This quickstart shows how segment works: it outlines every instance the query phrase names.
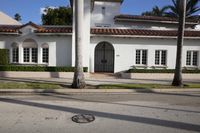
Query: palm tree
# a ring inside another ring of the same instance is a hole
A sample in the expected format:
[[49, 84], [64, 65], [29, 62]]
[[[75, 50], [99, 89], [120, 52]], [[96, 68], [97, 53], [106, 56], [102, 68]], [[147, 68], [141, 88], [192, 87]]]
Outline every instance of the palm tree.
[[165, 12], [168, 8], [169, 7], [164, 6], [166, 7], [159, 8], [158, 6], [154, 6], [156, 7], [153, 7], [152, 11], [147, 11], [143, 13], [142, 12], [142, 16], [164, 16]]
[[14, 15], [14, 19], [18, 21], [21, 21], [22, 20], [21, 17], [19, 13], [17, 13]]
[[83, 56], [83, 25], [83, 9], [84, 1], [82, 0], [77, 0], [73, 1], [75, 2], [75, 68], [74, 77], [72, 85], [72, 88], [80, 88], [78, 89], [84, 88], [86, 84], [85, 85], [85, 80], [83, 70], [83, 64], [82, 60]]
[[182, 50], [184, 38], [185, 21], [186, 15], [186, 0], [180, 0], [176, 1], [178, 2], [177, 4], [179, 11], [178, 10], [179, 20], [178, 36], [177, 45], [177, 51], [176, 62], [176, 66], [175, 70], [174, 77], [172, 84], [173, 86], [177, 86], [181, 87], [183, 86], [182, 75]]
[[[198, 7], [199, 0], [186, 0], [186, 18], [195, 17], [195, 16], [194, 14], [199, 11], [200, 11], [200, 7]], [[181, 0], [172, 0], [173, 5], [170, 5], [166, 7], [171, 11], [164, 13], [167, 15], [165, 16], [172, 17], [178, 18], [180, 13], [179, 6], [179, 1]]]

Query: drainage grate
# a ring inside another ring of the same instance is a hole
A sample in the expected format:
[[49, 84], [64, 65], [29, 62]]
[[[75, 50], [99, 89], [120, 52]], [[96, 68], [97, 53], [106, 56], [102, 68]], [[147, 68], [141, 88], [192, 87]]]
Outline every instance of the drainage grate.
[[78, 123], [89, 123], [94, 121], [95, 119], [95, 117], [93, 115], [89, 114], [78, 114], [80, 115], [76, 115], [72, 117], [72, 121]]

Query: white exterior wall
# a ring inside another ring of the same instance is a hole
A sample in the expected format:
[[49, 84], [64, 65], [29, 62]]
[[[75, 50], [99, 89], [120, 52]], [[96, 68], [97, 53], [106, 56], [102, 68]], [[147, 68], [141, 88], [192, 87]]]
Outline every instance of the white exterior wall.
[[[126, 28], [141, 29], [146, 29], [161, 30], [165, 30], [169, 29], [167, 30], [171, 29], [176, 30], [178, 29], [178, 23], [173, 23], [169, 24], [165, 23], [153, 22], [140, 22], [134, 21], [132, 22], [116, 22], [115, 25], [116, 27], [121, 28]], [[193, 26], [191, 25], [186, 24], [185, 28], [189, 30], [190, 28], [191, 30]]]
[[71, 53], [72, 45], [72, 39], [71, 35], [59, 36], [52, 36], [46, 35], [40, 36], [36, 35], [33, 33], [28, 33], [28, 31], [26, 35], [26, 32], [19, 36], [17, 35], [0, 35], [0, 48], [5, 48], [10, 50], [10, 62], [12, 62], [12, 49], [11, 45], [16, 42], [19, 46], [19, 64], [28, 64], [23, 62], [23, 46], [22, 48], [23, 42], [27, 39], [32, 39], [37, 42], [38, 48], [38, 63], [36, 63], [40, 65], [43, 64], [42, 61], [42, 45], [44, 44], [48, 44], [49, 48], [49, 63], [46, 65], [51, 66], [72, 66], [71, 62], [72, 58], [72, 51]]
[[[119, 2], [105, 2], [95, 1], [94, 6], [94, 8], [91, 15], [91, 27], [95, 27], [95, 24], [110, 24], [112, 28], [114, 25], [115, 27], [114, 22], [114, 18], [115, 16], [120, 14], [120, 9], [121, 3]], [[102, 14], [102, 7], [105, 7], [105, 15]]]
[[[167, 50], [167, 69], [175, 69], [176, 55], [176, 39], [160, 39], [130, 38], [122, 38], [102, 37], [92, 37], [91, 40], [91, 44], [90, 51], [92, 51], [90, 56], [91, 60], [90, 67], [91, 67], [90, 72], [94, 72], [95, 49], [95, 48], [100, 42], [105, 41], [111, 43], [113, 46], [115, 51], [114, 72], [118, 72], [127, 70], [135, 66], [138, 68], [144, 68], [146, 67], [142, 67], [135, 64], [136, 59], [136, 50], [139, 49], [147, 49], [148, 59], [147, 63], [147, 67], [148, 69], [153, 68], [163, 68], [155, 65], [155, 50]], [[198, 40], [185, 40], [185, 42], [183, 50], [183, 67], [186, 67], [186, 51], [189, 50], [195, 50], [200, 52], [200, 41]], [[198, 59], [200, 60], [200, 56]], [[200, 63], [199, 66], [200, 68]]]

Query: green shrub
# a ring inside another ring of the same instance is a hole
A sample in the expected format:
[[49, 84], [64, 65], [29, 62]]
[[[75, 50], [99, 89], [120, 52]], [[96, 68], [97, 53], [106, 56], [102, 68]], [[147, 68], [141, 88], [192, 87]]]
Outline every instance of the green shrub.
[[7, 49], [0, 49], [0, 65], [8, 65], [9, 63], [9, 50]]
[[[73, 67], [50, 67], [34, 66], [16, 66], [12, 65], [8, 66], [8, 65], [6, 66], [0, 66], [0, 71], [31, 71], [35, 72], [33, 71], [42, 72], [74, 72], [75, 68]], [[84, 72], [88, 72], [88, 68], [86, 67], [84, 67]]]
[[[130, 69], [126, 72], [129, 73], [173, 73], [176, 71], [173, 69]], [[189, 70], [183, 69], [184, 70], [181, 72], [185, 73], [200, 73], [200, 70], [197, 69], [193, 70]]]

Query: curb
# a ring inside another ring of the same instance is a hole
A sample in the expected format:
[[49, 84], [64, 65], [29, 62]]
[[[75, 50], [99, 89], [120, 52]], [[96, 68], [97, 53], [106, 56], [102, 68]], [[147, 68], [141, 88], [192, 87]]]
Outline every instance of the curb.
[[198, 89], [0, 89], [0, 95], [5, 94], [21, 94], [19, 93], [28, 94], [46, 93], [70, 94], [69, 93], [79, 94], [90, 93], [118, 93], [122, 94], [133, 93], [173, 93], [190, 92], [200, 92], [200, 89], [196, 88]]

